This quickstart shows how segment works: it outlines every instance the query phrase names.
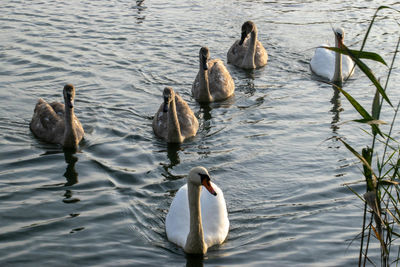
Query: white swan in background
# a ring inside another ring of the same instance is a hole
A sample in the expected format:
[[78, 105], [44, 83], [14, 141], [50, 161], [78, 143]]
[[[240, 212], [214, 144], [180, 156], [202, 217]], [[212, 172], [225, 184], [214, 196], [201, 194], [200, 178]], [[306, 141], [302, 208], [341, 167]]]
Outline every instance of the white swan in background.
[[[353, 74], [354, 70], [354, 62], [350, 57], [346, 55], [342, 55], [333, 51], [323, 48], [329, 46], [324, 44], [317, 48], [313, 57], [310, 63], [311, 69], [316, 75], [323, 77], [333, 82], [341, 82], [349, 77]], [[343, 43], [344, 37], [344, 31], [342, 28], [334, 29], [335, 37], [335, 45], [337, 48], [341, 48]]]
[[202, 47], [199, 52], [200, 64], [200, 68], [192, 87], [192, 93], [195, 99], [199, 102], [210, 102], [223, 100], [233, 95], [235, 88], [234, 82], [231, 76], [222, 61], [218, 59], [209, 60], [210, 56], [209, 49], [206, 47]]
[[[169, 240], [183, 248], [186, 253], [191, 254], [205, 254], [208, 248], [214, 245], [223, 243], [227, 236], [229, 229], [229, 223], [225, 200], [222, 192], [220, 188], [210, 181], [209, 175], [207, 171], [204, 167], [194, 167], [189, 173], [186, 184], [180, 188], [172, 202], [165, 223], [167, 236]], [[202, 190], [202, 184], [208, 191]]]
[[58, 102], [53, 102], [49, 104], [41, 98], [38, 101], [35, 107], [33, 116], [30, 125], [31, 131], [39, 138], [51, 143], [57, 143], [63, 145], [63, 147], [76, 149], [84, 134], [83, 127], [74, 113], [74, 107], [75, 87], [71, 84], [64, 85], [63, 93], [65, 105]]
[[252, 69], [264, 66], [267, 64], [268, 56], [267, 52], [261, 43], [257, 38], [257, 28], [254, 22], [250, 21], [246, 21], [242, 26], [241, 39], [236, 41], [229, 50], [227, 54], [227, 58], [228, 62], [238, 67], [246, 69]]
[[164, 101], [155, 115], [152, 125], [155, 134], [170, 143], [182, 143], [185, 139], [196, 135], [199, 125], [198, 121], [193, 112], [185, 101], [169, 87], [166, 87], [163, 92]]

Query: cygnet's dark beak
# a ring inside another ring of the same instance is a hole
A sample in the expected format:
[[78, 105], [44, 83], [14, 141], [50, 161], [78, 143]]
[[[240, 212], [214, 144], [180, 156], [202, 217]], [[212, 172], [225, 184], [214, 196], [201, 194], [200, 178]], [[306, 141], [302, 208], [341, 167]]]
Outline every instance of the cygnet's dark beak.
[[72, 97], [71, 95], [67, 93], [67, 101], [66, 101], [69, 108], [73, 108], [74, 106], [74, 100], [73, 102]]
[[168, 97], [164, 97], [164, 101], [163, 112], [167, 112], [168, 110]]
[[203, 54], [202, 56], [203, 70], [208, 70], [207, 59]]
[[244, 41], [247, 36], [247, 35], [246, 31], [242, 31], [241, 36], [241, 41], [240, 39], [239, 45], [242, 45]]

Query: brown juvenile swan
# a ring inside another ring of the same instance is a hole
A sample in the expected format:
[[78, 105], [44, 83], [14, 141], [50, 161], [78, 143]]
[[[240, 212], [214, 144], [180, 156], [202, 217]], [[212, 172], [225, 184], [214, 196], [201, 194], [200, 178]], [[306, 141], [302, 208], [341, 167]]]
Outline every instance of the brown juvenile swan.
[[164, 139], [170, 143], [182, 143], [185, 139], [196, 135], [199, 124], [197, 119], [187, 103], [177, 94], [176, 95], [172, 88], [166, 87], [163, 92], [164, 103], [162, 103], [153, 120], [153, 128], [155, 135]]
[[192, 93], [195, 99], [199, 102], [210, 102], [223, 100], [233, 95], [235, 87], [234, 82], [231, 76], [221, 60], [219, 59], [209, 60], [210, 56], [209, 49], [206, 47], [202, 47], [199, 52], [200, 64], [200, 68], [192, 87]]
[[268, 56], [267, 52], [263, 46], [260, 41], [257, 40], [257, 28], [255, 24], [251, 21], [246, 21], [242, 26], [241, 39], [236, 41], [229, 50], [227, 54], [227, 58], [228, 62], [238, 67], [246, 69], [252, 69], [264, 66], [267, 64]]
[[74, 113], [74, 107], [75, 87], [71, 84], [64, 85], [63, 93], [65, 105], [58, 102], [53, 102], [49, 104], [41, 98], [38, 101], [35, 107], [33, 116], [30, 125], [31, 131], [39, 138], [51, 143], [61, 144], [63, 147], [76, 149], [80, 141], [84, 135], [84, 131], [80, 122]]

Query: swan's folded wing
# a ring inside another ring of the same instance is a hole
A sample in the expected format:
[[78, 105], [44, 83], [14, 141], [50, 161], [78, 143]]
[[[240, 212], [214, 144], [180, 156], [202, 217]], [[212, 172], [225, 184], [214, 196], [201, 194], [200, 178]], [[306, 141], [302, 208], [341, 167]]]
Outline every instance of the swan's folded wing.
[[310, 65], [312, 71], [317, 75], [325, 78], [329, 80], [333, 78], [335, 66], [335, 54], [334, 52], [324, 48], [323, 47], [329, 45], [323, 44], [315, 50], [315, 53], [311, 60]]
[[234, 65], [240, 65], [242, 62], [246, 52], [247, 47], [247, 43], [245, 42], [249, 39], [246, 39], [242, 45], [239, 45], [239, 40], [235, 41], [235, 42], [228, 51], [227, 55], [227, 59], [228, 63], [230, 63]]
[[342, 55], [342, 74], [344, 79], [346, 79], [354, 73], [354, 68], [355, 64], [353, 60], [350, 57], [346, 55]]
[[267, 64], [268, 58], [268, 54], [266, 50], [260, 41], [257, 40], [256, 47], [255, 61], [255, 65], [258, 67], [264, 66]]
[[176, 109], [181, 130], [181, 134], [186, 138], [193, 136], [195, 136], [197, 132], [199, 124], [197, 119], [193, 112], [185, 101], [177, 94], [175, 96]]
[[162, 138], [167, 139], [168, 132], [167, 129], [167, 119], [168, 121], [167, 113], [165, 113], [163, 112], [163, 108], [164, 104], [161, 104], [157, 112], [154, 117], [152, 124], [155, 135]]
[[60, 118], [49, 104], [46, 103], [46, 105], [41, 105], [39, 116], [41, 124], [42, 124], [45, 129], [52, 130], [55, 126], [60, 120]]
[[180, 188], [176, 194], [171, 204], [169, 211], [167, 215], [165, 224], [167, 236], [168, 240], [180, 246], [181, 247], [185, 247], [186, 241], [189, 231], [190, 222], [189, 215], [189, 211], [187, 191], [187, 184], [186, 184]]
[[234, 82], [229, 72], [221, 60], [215, 59], [208, 63], [210, 72], [209, 74], [209, 78], [210, 92], [216, 102], [217, 101], [225, 99], [232, 95], [234, 92], [235, 87]]
[[219, 244], [223, 243], [226, 238], [228, 234], [229, 228], [229, 222], [225, 199], [222, 190], [216, 185], [212, 182], [212, 186], [216, 192], [217, 196], [212, 195], [208, 192], [206, 190], [202, 190], [200, 200], [201, 198], [201, 210], [203, 227], [204, 235], [204, 240], [208, 247]]
[[53, 102], [51, 103], [50, 104], [50, 105], [57, 115], [61, 117], [64, 117], [65, 112], [65, 108], [64, 104], [63, 104], [59, 102]]

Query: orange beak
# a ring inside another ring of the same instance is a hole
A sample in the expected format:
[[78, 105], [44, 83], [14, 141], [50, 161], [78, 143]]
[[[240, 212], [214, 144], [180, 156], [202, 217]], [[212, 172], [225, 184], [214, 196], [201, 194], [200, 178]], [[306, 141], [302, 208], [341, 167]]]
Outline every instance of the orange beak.
[[216, 196], [218, 194], [214, 191], [213, 187], [212, 187], [209, 179], [203, 179], [202, 184], [212, 195]]

